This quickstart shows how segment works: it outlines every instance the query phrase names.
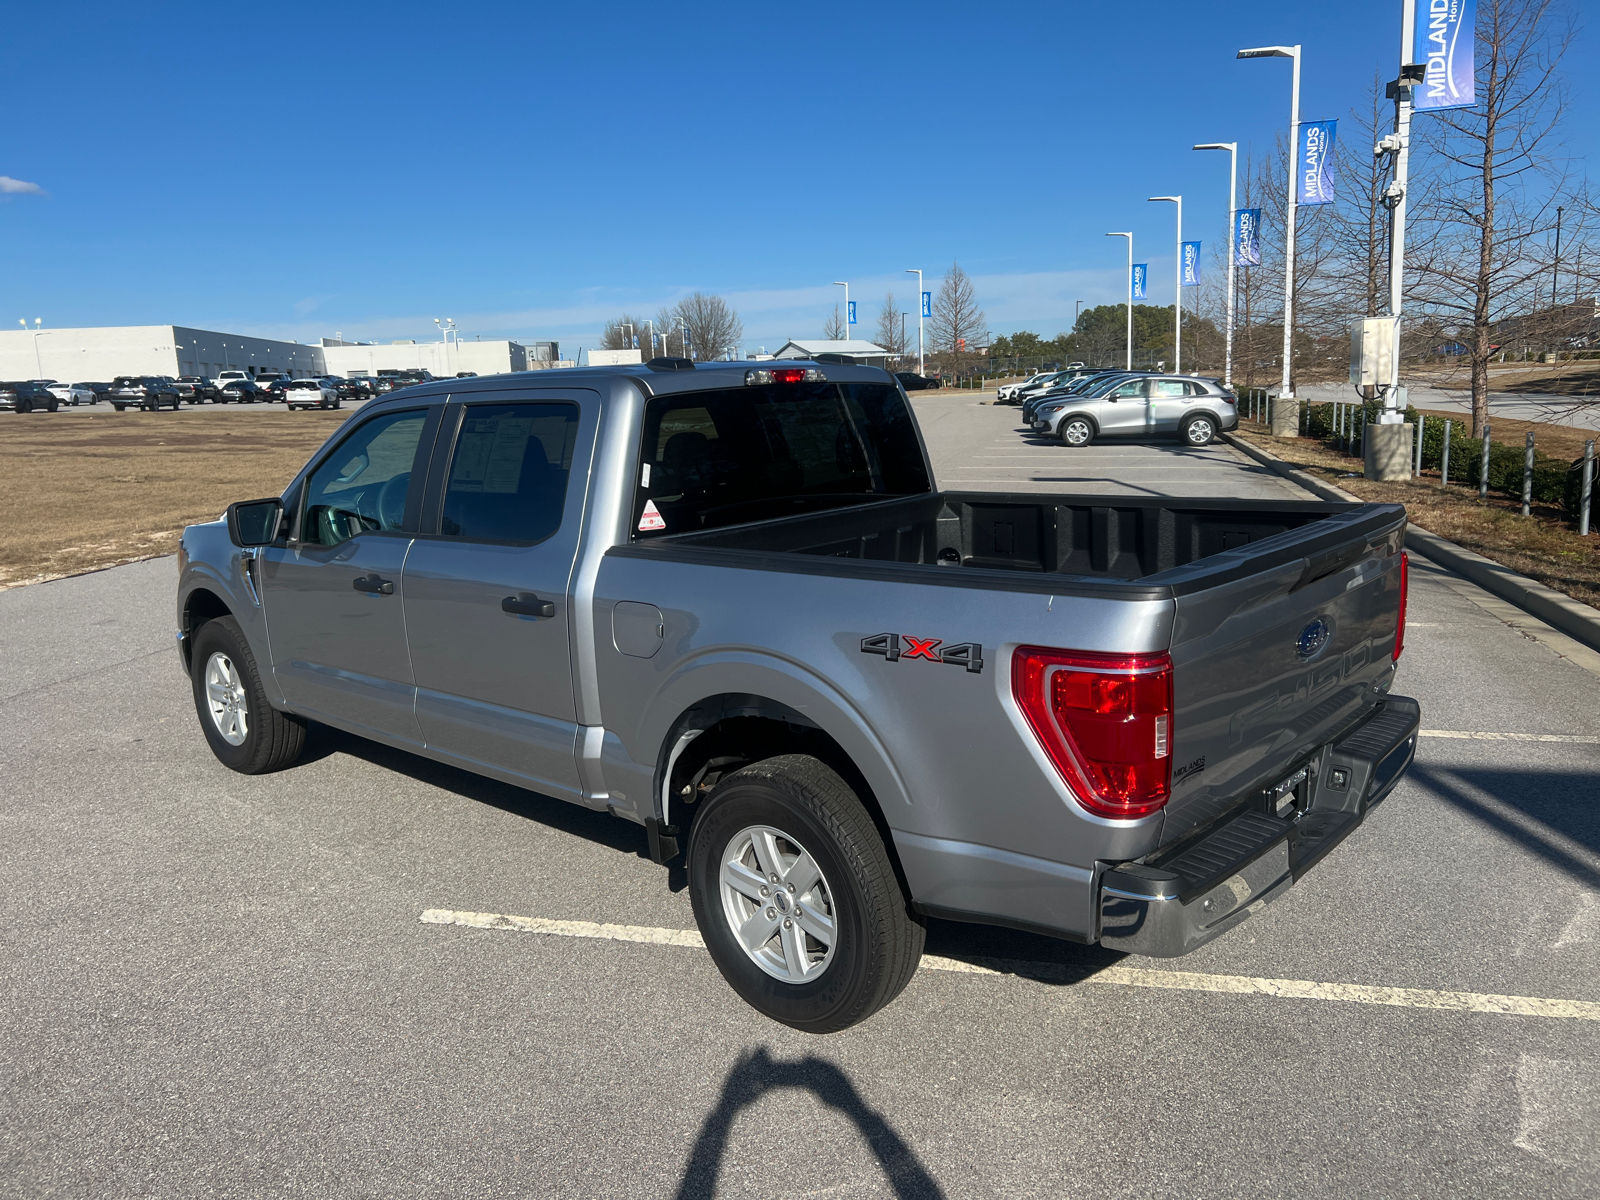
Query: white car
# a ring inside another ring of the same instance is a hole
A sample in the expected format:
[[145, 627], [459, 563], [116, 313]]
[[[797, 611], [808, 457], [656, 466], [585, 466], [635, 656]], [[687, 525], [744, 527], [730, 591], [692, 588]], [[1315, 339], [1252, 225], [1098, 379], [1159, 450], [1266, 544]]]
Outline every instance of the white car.
[[99, 400], [93, 389], [82, 383], [63, 383], [53, 382], [47, 385], [49, 392], [65, 405], [95, 404]]
[[223, 387], [230, 382], [251, 379], [247, 372], [240, 370], [223, 370], [216, 378], [214, 382], [219, 389]]
[[1055, 370], [1046, 372], [1039, 372], [1020, 382], [1004, 385], [997, 388], [997, 400], [1009, 400], [1015, 397], [1020, 390], [1056, 374]]
[[288, 409], [309, 408], [339, 409], [340, 402], [336, 386], [331, 380], [320, 378], [308, 378], [289, 381], [283, 385], [283, 396]]

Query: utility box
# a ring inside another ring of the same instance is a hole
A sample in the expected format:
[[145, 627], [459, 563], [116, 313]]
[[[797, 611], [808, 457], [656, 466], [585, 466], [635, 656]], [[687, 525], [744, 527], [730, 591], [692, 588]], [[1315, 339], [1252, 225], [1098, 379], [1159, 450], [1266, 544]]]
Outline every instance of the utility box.
[[1366, 398], [1375, 397], [1378, 387], [1387, 387], [1393, 377], [1396, 336], [1398, 321], [1393, 317], [1370, 317], [1353, 320], [1350, 327], [1351, 342], [1350, 381]]

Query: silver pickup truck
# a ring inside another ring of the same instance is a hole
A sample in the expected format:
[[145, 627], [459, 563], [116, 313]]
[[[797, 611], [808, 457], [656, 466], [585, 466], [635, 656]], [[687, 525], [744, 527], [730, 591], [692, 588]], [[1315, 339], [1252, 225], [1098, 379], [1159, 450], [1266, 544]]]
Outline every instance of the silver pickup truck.
[[683, 855], [695, 917], [717, 966], [739, 995], [772, 1018], [812, 1032], [846, 1028], [891, 1001], [917, 968], [927, 916], [1019, 928], [1149, 955], [1178, 956], [1241, 922], [1307, 872], [1391, 790], [1412, 759], [1420, 709], [1389, 690], [1403, 638], [1405, 513], [1399, 506], [938, 492], [906, 395], [883, 370], [817, 362], [707, 363], [661, 358], [644, 365], [429, 382], [366, 405], [317, 452], [281, 497], [232, 505], [224, 519], [183, 532], [177, 600], [178, 645], [205, 738], [226, 767], [253, 774], [291, 766], [311, 720], [639, 823], [656, 862]]

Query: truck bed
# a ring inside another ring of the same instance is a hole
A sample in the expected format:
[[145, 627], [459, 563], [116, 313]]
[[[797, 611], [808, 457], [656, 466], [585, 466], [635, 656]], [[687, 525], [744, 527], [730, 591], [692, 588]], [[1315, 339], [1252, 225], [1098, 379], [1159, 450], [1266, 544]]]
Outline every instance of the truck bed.
[[657, 539], [622, 551], [669, 555], [707, 551], [725, 566], [738, 557], [786, 555], [805, 555], [869, 565], [928, 568], [954, 582], [975, 583], [977, 574], [1003, 586], [1036, 591], [1101, 591], [1106, 584], [1120, 584], [1149, 596], [1151, 587], [1174, 597], [1303, 558], [1307, 560], [1305, 584], [1342, 566], [1343, 550], [1388, 532], [1405, 519], [1402, 506], [1311, 501], [1191, 500], [1007, 493], [943, 492]]

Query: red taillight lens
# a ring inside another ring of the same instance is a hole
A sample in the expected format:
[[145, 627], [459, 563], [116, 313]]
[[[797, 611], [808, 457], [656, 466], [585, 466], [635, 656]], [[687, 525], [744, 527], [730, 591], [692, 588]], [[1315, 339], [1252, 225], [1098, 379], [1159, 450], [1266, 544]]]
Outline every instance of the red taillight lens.
[[1158, 811], [1170, 798], [1172, 717], [1172, 666], [1169, 654], [1112, 655], [1020, 646], [1013, 659], [1013, 694], [1039, 742], [1080, 804], [1093, 814], [1114, 818], [1137, 818]]
[[805, 381], [806, 373], [805, 368], [776, 368], [771, 371], [773, 381], [779, 383], [797, 383]]
[[1398, 620], [1392, 659], [1397, 662], [1403, 650], [1408, 597], [1408, 578], [1409, 558], [1408, 553], [1403, 551], [1401, 555], [1400, 568], [1400, 591]]

